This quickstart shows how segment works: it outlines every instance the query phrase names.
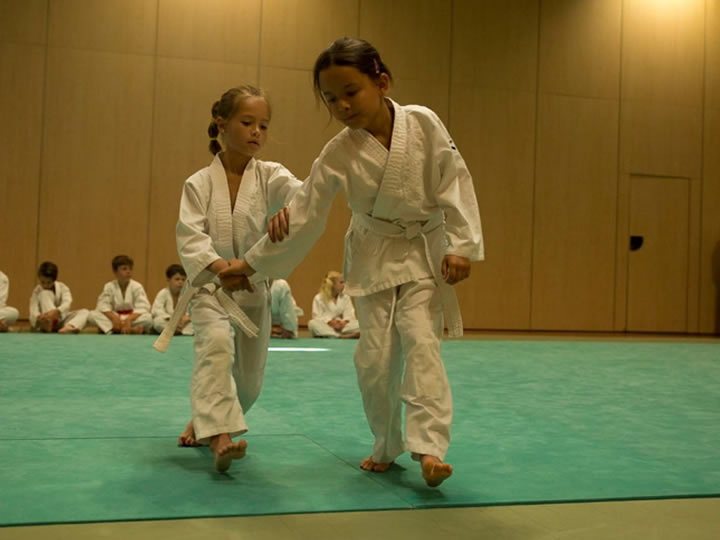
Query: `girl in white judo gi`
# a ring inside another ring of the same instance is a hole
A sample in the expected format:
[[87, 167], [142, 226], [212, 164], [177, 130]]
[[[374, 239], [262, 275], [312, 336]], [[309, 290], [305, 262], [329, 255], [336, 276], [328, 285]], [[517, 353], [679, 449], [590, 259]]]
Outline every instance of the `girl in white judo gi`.
[[[185, 180], [176, 231], [177, 248], [191, 287], [200, 287], [190, 301], [190, 314], [195, 333], [194, 343], [195, 361], [191, 384], [192, 419], [178, 440], [182, 447], [208, 443], [214, 454], [217, 471], [226, 471], [234, 459], [244, 457], [247, 445], [245, 441], [233, 442], [232, 438], [248, 431], [245, 415], [258, 397], [261, 389], [271, 328], [269, 287], [266, 280], [255, 282], [254, 291], [232, 293], [231, 299], [218, 286], [217, 273], [246, 252], [266, 233], [268, 218], [286, 205], [301, 183], [282, 164], [256, 160], [255, 156], [266, 143], [271, 110], [262, 91], [249, 85], [228, 90], [212, 107], [212, 121], [209, 128], [210, 150], [215, 156], [211, 164]], [[249, 337], [232, 325], [227, 306], [228, 301], [237, 305], [257, 328], [258, 337]]]
[[[318, 57], [313, 71], [316, 94], [346, 127], [326, 145], [290, 206], [274, 216], [269, 225], [269, 235], [244, 255], [245, 259], [220, 274], [221, 278], [256, 272], [281, 278], [295, 267], [321, 235], [335, 194], [342, 190], [353, 213], [345, 241], [344, 269], [347, 293], [355, 298], [361, 334], [355, 355], [355, 364], [367, 419], [376, 440], [371, 455], [360, 463], [363, 469], [382, 473], [406, 450], [420, 463], [425, 483], [435, 487], [452, 474], [452, 467], [443, 461], [449, 444], [452, 404], [450, 389], [440, 353], [444, 314], [451, 338], [462, 334], [462, 321], [452, 285], [470, 276], [470, 261], [484, 259], [480, 215], [471, 176], [448, 132], [435, 113], [422, 106], [401, 106], [386, 97], [392, 76], [373, 46], [362, 40], [344, 38], [336, 41]], [[405, 406], [405, 438], [402, 432], [402, 402]]]
[[356, 318], [351, 298], [343, 293], [344, 287], [344, 279], [340, 273], [331, 270], [324, 278], [319, 292], [314, 297], [312, 307], [312, 319], [307, 323], [313, 337], [320, 338], [339, 338], [350, 339], [359, 337], [359, 324]]
[[58, 268], [56, 264], [46, 261], [41, 264], [37, 272], [38, 282], [31, 295], [29, 306], [30, 315], [29, 320], [32, 329], [39, 332], [78, 333], [86, 326], [89, 313], [88, 309], [81, 309], [71, 312], [72, 297], [69, 287], [63, 283], [57, 280]]

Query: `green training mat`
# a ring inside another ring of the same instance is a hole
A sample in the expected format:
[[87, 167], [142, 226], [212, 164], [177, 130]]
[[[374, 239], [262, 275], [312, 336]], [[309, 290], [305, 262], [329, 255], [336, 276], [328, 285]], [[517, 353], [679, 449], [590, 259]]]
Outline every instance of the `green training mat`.
[[352, 360], [355, 342], [328, 340], [272, 340], [262, 395], [248, 415], [248, 457], [235, 462], [228, 475], [214, 473], [209, 449], [176, 448], [176, 440], [189, 418], [189, 381], [193, 363], [192, 338], [177, 337], [165, 355], [152, 350], [152, 336], [124, 336], [7, 334], [0, 337], [0, 525], [173, 518], [627, 499], [720, 496], [720, 349], [716, 344], [519, 341], [450, 341], [443, 344], [443, 354], [452, 386], [455, 409], [449, 460], [457, 473], [437, 490], [424, 487], [417, 465], [405, 454], [387, 474], [366, 473], [357, 466], [369, 453], [373, 441], [364, 417]]

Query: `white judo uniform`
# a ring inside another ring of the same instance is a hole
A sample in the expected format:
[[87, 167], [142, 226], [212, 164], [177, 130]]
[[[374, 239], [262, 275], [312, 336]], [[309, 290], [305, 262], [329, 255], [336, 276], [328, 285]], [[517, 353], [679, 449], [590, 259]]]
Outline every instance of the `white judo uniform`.
[[298, 317], [303, 315], [303, 310], [298, 307], [292, 295], [291, 289], [287, 281], [282, 279], [277, 279], [272, 282], [270, 289], [271, 299], [271, 321], [273, 326], [278, 325], [292, 334], [292, 337], [296, 338], [298, 330]]
[[[401, 106], [389, 100], [395, 112], [390, 151], [367, 131], [344, 129], [327, 144], [313, 165], [310, 175], [290, 205], [290, 234], [285, 241], [273, 244], [266, 238], [246, 254], [246, 261], [261, 274], [283, 278], [299, 263], [322, 233], [336, 191], [343, 191], [353, 215], [345, 240], [344, 272], [346, 293], [355, 297], [361, 335], [354, 357], [367, 420], [376, 439], [371, 458], [376, 462], [388, 463], [405, 451], [444, 458], [449, 444], [452, 404], [450, 388], [440, 354], [444, 314], [451, 336], [462, 335], [462, 323], [454, 290], [441, 280], [441, 264], [445, 254], [460, 255], [472, 261], [484, 259], [481, 223], [471, 175], [445, 127], [433, 111], [421, 106]], [[405, 405], [405, 436], [403, 440], [401, 416], [402, 401]]]
[[59, 311], [58, 322], [58, 330], [67, 325], [71, 325], [81, 331], [86, 326], [89, 314], [88, 309], [82, 309], [71, 311], [72, 297], [69, 287], [63, 283], [56, 280], [54, 283], [54, 289], [50, 290], [46, 289], [39, 285], [34, 288], [30, 298], [29, 311], [30, 315], [29, 318], [31, 326], [34, 330], [38, 327], [37, 320], [40, 315], [56, 309]]
[[[153, 328], [156, 332], [161, 333], [170, 319], [174, 311], [175, 305], [170, 288], [166, 287], [159, 291], [154, 300], [152, 306], [151, 311], [153, 322]], [[181, 330], [181, 334], [187, 336], [194, 335], [194, 329], [192, 323], [188, 322]]]
[[267, 218], [285, 206], [301, 184], [286, 168], [277, 163], [251, 159], [247, 165], [232, 210], [226, 174], [220, 158], [216, 156], [212, 163], [187, 179], [184, 186], [176, 232], [177, 248], [191, 287], [201, 287], [190, 302], [190, 313], [195, 332], [194, 344], [195, 360], [191, 384], [192, 419], [197, 441], [208, 444], [210, 436], [228, 432], [231, 437], [247, 432], [245, 415], [260, 394], [271, 328], [269, 287], [266, 280], [255, 281], [255, 292], [240, 291], [233, 293], [232, 298], [259, 330], [257, 338], [249, 337], [232, 326], [227, 312], [218, 301], [216, 275], [205, 268], [217, 259], [239, 258], [264, 235], [267, 229]]
[[[322, 337], [335, 338], [341, 335], [356, 333], [359, 329], [359, 323], [356, 318], [355, 311], [351, 298], [344, 293], [340, 293], [335, 301], [326, 301], [322, 294], [319, 293], [314, 296], [312, 307], [312, 319], [308, 322], [308, 327], [314, 337]], [[327, 323], [333, 319], [347, 320], [348, 322], [341, 332], [337, 331]]]
[[7, 305], [7, 301], [9, 293], [9, 279], [4, 273], [0, 271], [0, 320], [5, 321], [8, 326], [16, 322], [19, 316], [19, 311], [15, 308]]
[[112, 331], [112, 322], [103, 312], [114, 311], [122, 317], [134, 313], [141, 313], [133, 322], [132, 326], [141, 325], [146, 333], [152, 328], [152, 316], [150, 312], [151, 306], [144, 288], [139, 282], [131, 279], [128, 283], [124, 295], [117, 280], [107, 282], [97, 300], [96, 309], [90, 312], [89, 321], [97, 326], [104, 333], [109, 335]]

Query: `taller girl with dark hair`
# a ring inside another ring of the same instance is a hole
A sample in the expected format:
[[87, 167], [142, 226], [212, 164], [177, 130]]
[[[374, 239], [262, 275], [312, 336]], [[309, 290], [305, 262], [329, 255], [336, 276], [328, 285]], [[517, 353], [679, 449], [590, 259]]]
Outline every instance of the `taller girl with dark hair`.
[[[260, 394], [271, 327], [268, 283], [264, 280], [256, 282], [254, 290], [236, 292], [230, 296], [217, 286], [216, 274], [236, 258], [240, 257], [264, 235], [268, 225], [268, 218], [285, 206], [301, 183], [282, 164], [254, 159], [266, 142], [271, 112], [263, 91], [250, 86], [229, 89], [212, 107], [212, 121], [209, 127], [210, 150], [215, 156], [211, 164], [192, 175], [184, 184], [176, 232], [177, 247], [191, 289], [182, 296], [190, 299], [191, 318], [195, 331], [194, 345], [195, 361], [191, 384], [192, 419], [178, 442], [183, 445], [209, 444], [215, 456], [215, 469], [227, 471], [233, 459], [245, 456], [246, 441], [233, 442], [232, 438], [247, 431], [245, 415]], [[257, 329], [257, 337], [249, 336], [233, 325], [233, 314], [239, 308]], [[171, 327], [163, 332], [171, 336], [175, 329]]]
[[[452, 466], [443, 462], [449, 445], [452, 404], [450, 389], [440, 354], [444, 313], [451, 337], [462, 335], [462, 321], [452, 285], [470, 276], [470, 261], [484, 258], [480, 218], [471, 176], [451, 137], [435, 113], [418, 105], [402, 106], [386, 97], [392, 76], [375, 48], [365, 41], [345, 38], [336, 41], [315, 61], [314, 80], [316, 94], [346, 128], [326, 145], [290, 206], [272, 218], [268, 236], [245, 254], [245, 260], [220, 273], [221, 278], [257, 272], [275, 277], [285, 275], [300, 262], [323, 231], [335, 192], [342, 190], [353, 213], [346, 237], [344, 267], [347, 293], [355, 297], [361, 335], [354, 358], [366, 415], [376, 442], [371, 455], [360, 463], [363, 469], [382, 473], [406, 450], [420, 463], [425, 483], [435, 487], [452, 474]], [[402, 432], [402, 402], [405, 406], [405, 438]]]

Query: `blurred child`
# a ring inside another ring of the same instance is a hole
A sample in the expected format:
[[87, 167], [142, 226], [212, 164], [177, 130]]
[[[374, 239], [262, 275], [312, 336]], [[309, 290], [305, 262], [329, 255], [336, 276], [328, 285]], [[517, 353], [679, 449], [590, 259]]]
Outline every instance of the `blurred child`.
[[351, 298], [343, 293], [344, 287], [344, 281], [340, 272], [330, 271], [325, 277], [318, 293], [313, 299], [312, 312], [312, 318], [307, 325], [314, 338], [360, 338], [359, 326]]
[[118, 255], [112, 259], [112, 268], [116, 278], [106, 284], [98, 298], [96, 309], [91, 312], [89, 319], [105, 334], [115, 333], [120, 334], [141, 334], [145, 332], [149, 332], [152, 326], [152, 316], [150, 312], [150, 304], [143, 286], [132, 278], [134, 262], [128, 255]]
[[29, 307], [31, 329], [42, 332], [77, 333], [86, 326], [89, 312], [86, 308], [75, 311], [71, 311], [72, 297], [69, 287], [63, 283], [57, 280], [58, 272], [58, 266], [51, 262], [43, 262], [37, 271], [38, 284], [32, 291]]
[[6, 305], [9, 292], [9, 278], [0, 270], [0, 332], [7, 332], [10, 325], [11, 325], [18, 319], [19, 313], [17, 309]]
[[[153, 330], [161, 334], [170, 319], [187, 279], [187, 275], [183, 267], [178, 264], [172, 264], [165, 270], [168, 286], [159, 291], [152, 305]], [[176, 335], [184, 335], [189, 336], [194, 335], [193, 327], [189, 316], [186, 312], [179, 322], [175, 332]]]
[[271, 337], [287, 339], [297, 338], [298, 326], [298, 317], [303, 315], [303, 310], [297, 306], [292, 294], [290, 286], [286, 280], [280, 279], [270, 280], [272, 332]]

